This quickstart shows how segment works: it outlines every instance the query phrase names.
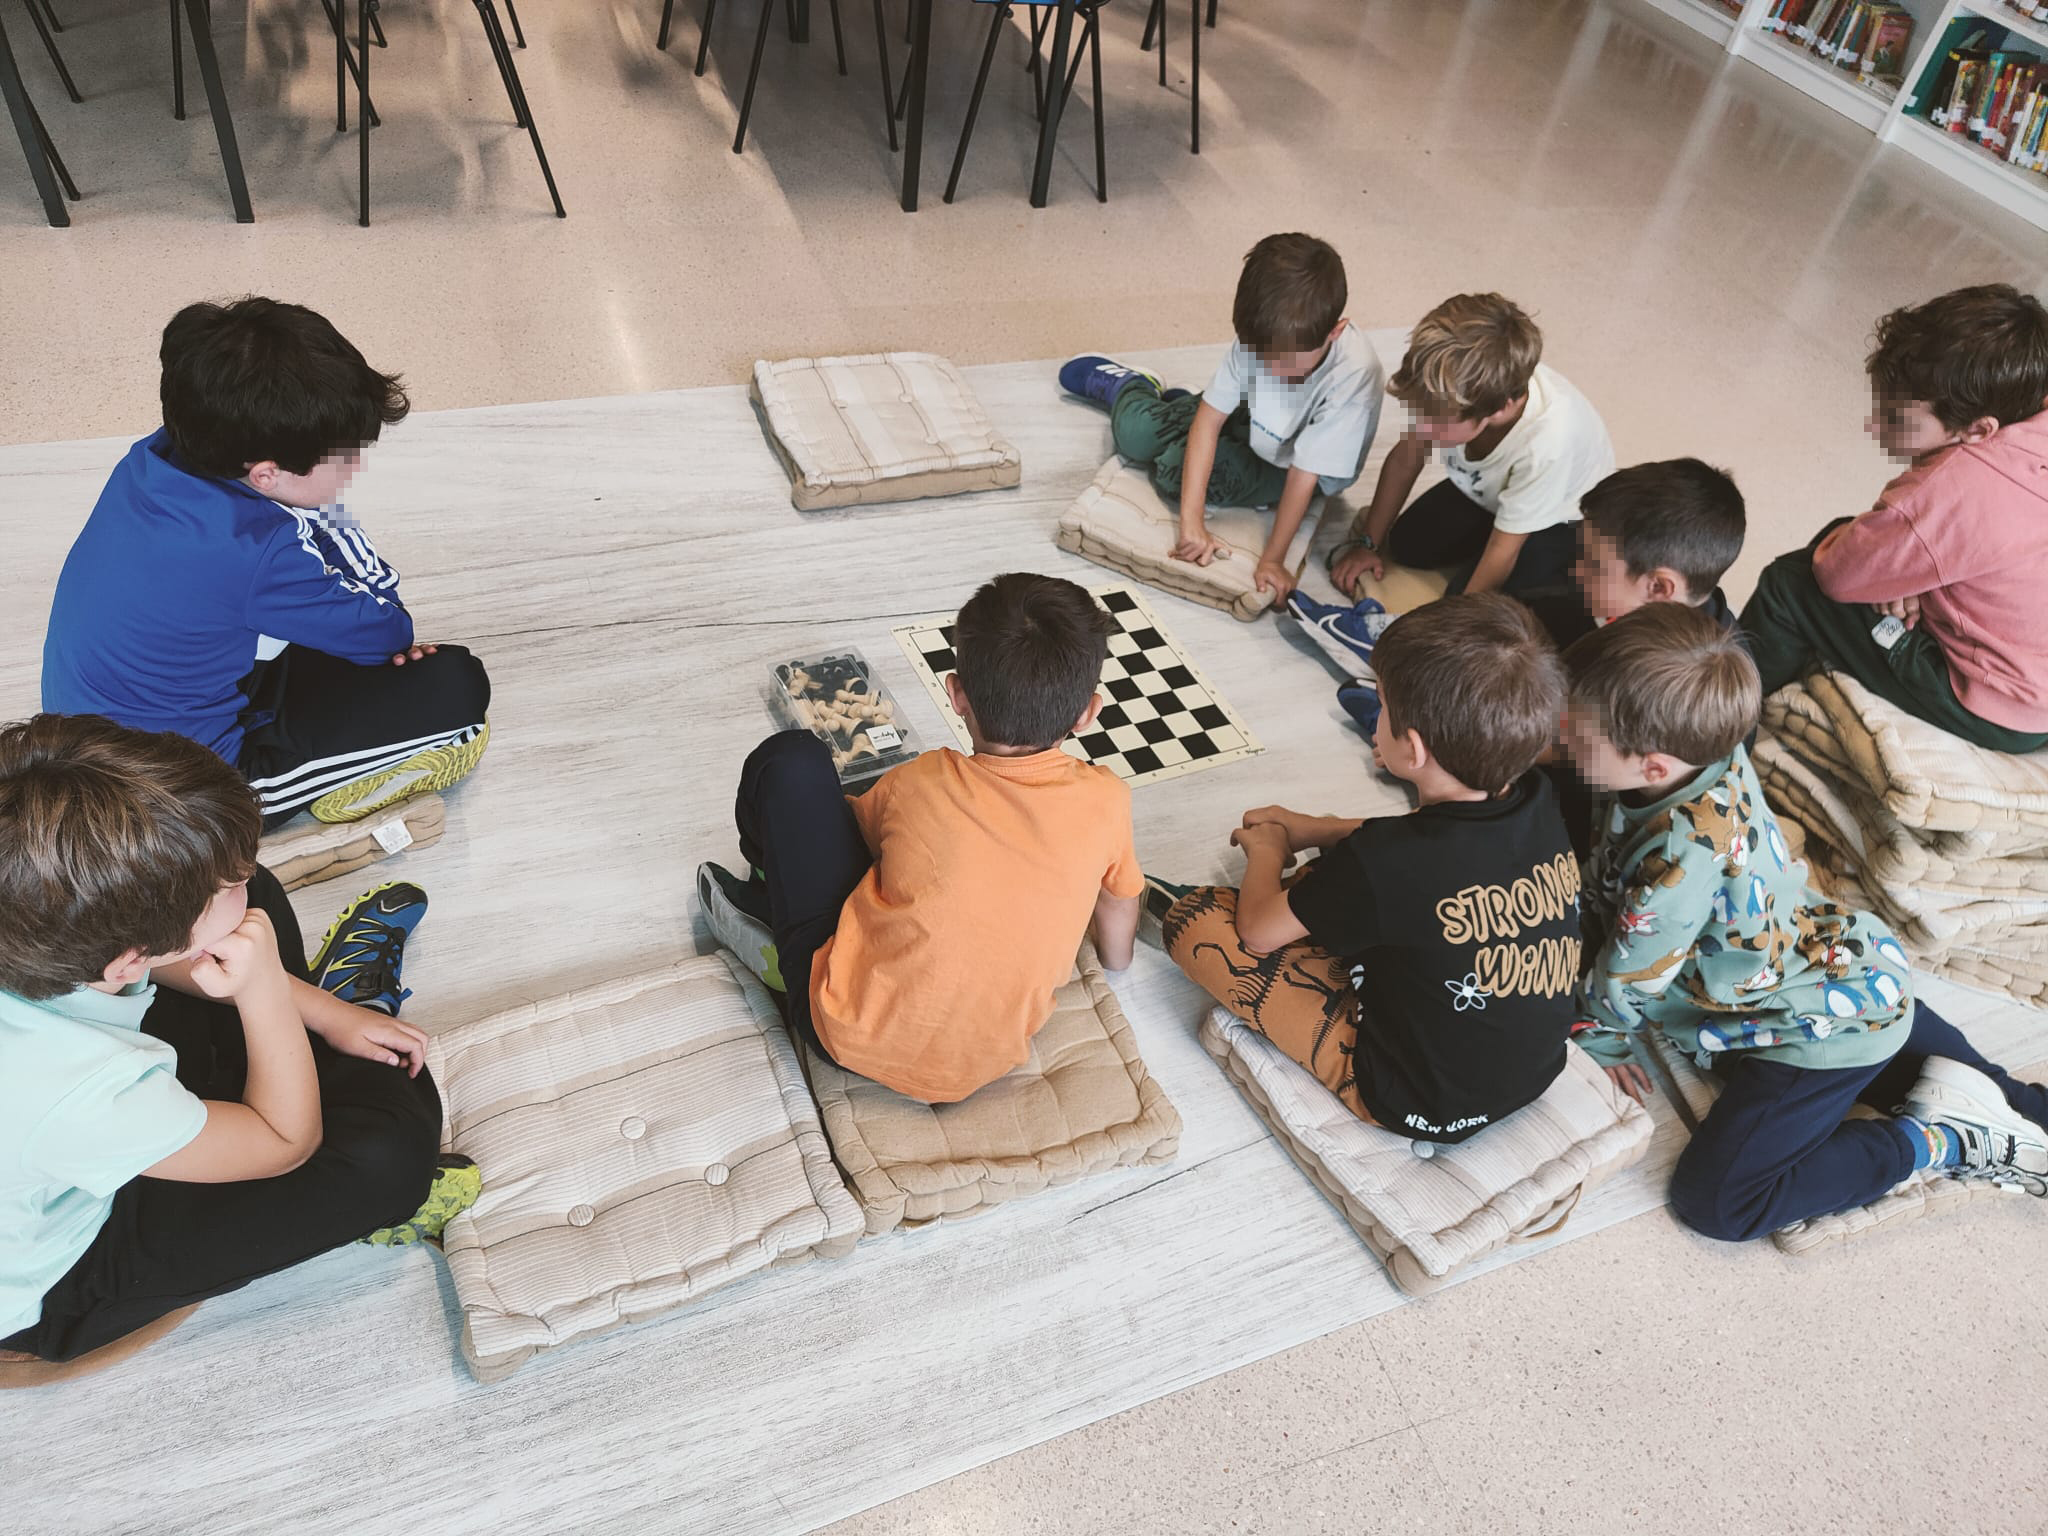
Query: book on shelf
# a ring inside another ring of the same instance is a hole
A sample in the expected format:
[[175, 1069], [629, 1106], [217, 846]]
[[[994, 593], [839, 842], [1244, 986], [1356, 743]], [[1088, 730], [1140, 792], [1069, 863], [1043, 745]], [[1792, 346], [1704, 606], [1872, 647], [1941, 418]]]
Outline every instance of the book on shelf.
[[1914, 16], [1902, 5], [1881, 0], [1774, 0], [1759, 22], [1760, 30], [1775, 33], [1813, 53], [1818, 58], [1856, 76], [1860, 83], [1891, 87], [1901, 83], [1915, 27]]
[[2002, 0], [2003, 8], [2008, 9], [2034, 20], [2048, 20], [2048, 0]]
[[2020, 170], [2048, 177], [2048, 57], [2025, 45], [2029, 39], [1973, 16], [1957, 16], [1929, 56], [1927, 65], [1905, 102], [1906, 109], [1954, 137], [1973, 143]]

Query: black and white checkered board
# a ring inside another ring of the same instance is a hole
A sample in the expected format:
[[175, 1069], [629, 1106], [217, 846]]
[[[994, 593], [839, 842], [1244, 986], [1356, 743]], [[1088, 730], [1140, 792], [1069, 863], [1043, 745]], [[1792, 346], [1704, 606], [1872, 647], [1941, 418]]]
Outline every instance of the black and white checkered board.
[[[1093, 727], [1063, 745], [1072, 756], [1107, 767], [1133, 786], [1192, 773], [1263, 752], [1262, 745], [1196, 668], [1136, 592], [1120, 584], [1090, 589], [1116, 621], [1102, 675], [1103, 708]], [[955, 667], [952, 614], [918, 620], [893, 630], [897, 641], [963, 749], [970, 745], [964, 724], [952, 710], [941, 681]]]

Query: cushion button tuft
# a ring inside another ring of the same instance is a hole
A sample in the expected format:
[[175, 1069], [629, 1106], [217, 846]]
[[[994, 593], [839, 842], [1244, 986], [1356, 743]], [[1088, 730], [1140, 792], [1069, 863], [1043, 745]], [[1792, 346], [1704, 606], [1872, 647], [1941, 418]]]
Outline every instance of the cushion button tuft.
[[712, 1186], [719, 1186], [726, 1182], [730, 1175], [730, 1169], [723, 1163], [714, 1163], [705, 1168], [704, 1179], [706, 1183]]
[[581, 1227], [591, 1224], [596, 1216], [594, 1210], [589, 1204], [578, 1204], [570, 1209], [567, 1215], [567, 1220], [572, 1226]]
[[646, 1123], [640, 1117], [628, 1117], [621, 1123], [620, 1132], [623, 1137], [628, 1140], [639, 1140], [646, 1134], [647, 1128]]

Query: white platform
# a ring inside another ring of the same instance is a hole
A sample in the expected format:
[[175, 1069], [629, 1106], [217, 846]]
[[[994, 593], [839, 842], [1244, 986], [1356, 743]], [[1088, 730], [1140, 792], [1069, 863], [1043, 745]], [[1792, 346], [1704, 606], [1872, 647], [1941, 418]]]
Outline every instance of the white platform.
[[[1090, 1181], [985, 1218], [734, 1286], [700, 1307], [537, 1360], [501, 1387], [477, 1388], [458, 1361], [446, 1274], [433, 1254], [349, 1248], [221, 1300], [132, 1364], [70, 1387], [0, 1395], [0, 1469], [9, 1531], [118, 1533], [347, 1532], [797, 1532], [1402, 1303], [1377, 1263], [1286, 1157], [1196, 1042], [1201, 998], [1158, 954], [1143, 950], [1118, 987], [1147, 1059], [1187, 1124], [1178, 1163]], [[963, 600], [989, 574], [1024, 567], [1097, 582], [1104, 573], [1053, 546], [1055, 519], [1110, 451], [1105, 418], [1058, 395], [1049, 362], [967, 370], [990, 413], [1024, 452], [1019, 490], [827, 514], [797, 514], [740, 387], [416, 416], [376, 449], [351, 504], [398, 566], [424, 638], [469, 642], [488, 660], [496, 687], [493, 746], [474, 779], [451, 794], [444, 842], [382, 867], [426, 884], [434, 907], [409, 952], [410, 1016], [429, 1029], [706, 946], [691, 879], [700, 859], [735, 857], [730, 798], [742, 757], [766, 730], [761, 671], [775, 657], [850, 641], [878, 660], [928, 743], [947, 735], [888, 638], [893, 622]], [[1253, 625], [1159, 594], [1175, 633], [1267, 746], [1266, 755], [1135, 793], [1138, 846], [1147, 865], [1172, 879], [1235, 875], [1226, 835], [1246, 807], [1278, 799], [1312, 811], [1389, 812], [1400, 801], [1370, 776], [1367, 746], [1334, 706], [1335, 673], [1277, 621]], [[7, 560], [0, 564], [0, 717], [33, 710], [47, 597], [71, 538], [124, 442], [0, 448]], [[2017, 1062], [2048, 1057], [2048, 1019], [1997, 1001], [1930, 984], [1929, 994], [1992, 1053]], [[1563, 1234], [1575, 1239], [1655, 1206], [1680, 1133], [1661, 1096], [1658, 1140], [1646, 1164], [1587, 1199]], [[1215, 348], [1141, 356], [1177, 383], [1204, 382]], [[344, 881], [295, 894], [304, 926], [316, 933], [354, 886]]]

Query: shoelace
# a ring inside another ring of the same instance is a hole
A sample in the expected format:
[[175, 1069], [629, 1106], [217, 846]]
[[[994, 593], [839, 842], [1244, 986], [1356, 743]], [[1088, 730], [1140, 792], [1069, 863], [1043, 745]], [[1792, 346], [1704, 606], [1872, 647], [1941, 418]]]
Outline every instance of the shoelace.
[[341, 984], [325, 988], [340, 995], [344, 987], [357, 1004], [388, 1000], [394, 1012], [412, 993], [398, 984], [406, 931], [373, 918], [360, 917], [338, 948], [340, 952], [323, 977], [323, 984], [340, 972]]

